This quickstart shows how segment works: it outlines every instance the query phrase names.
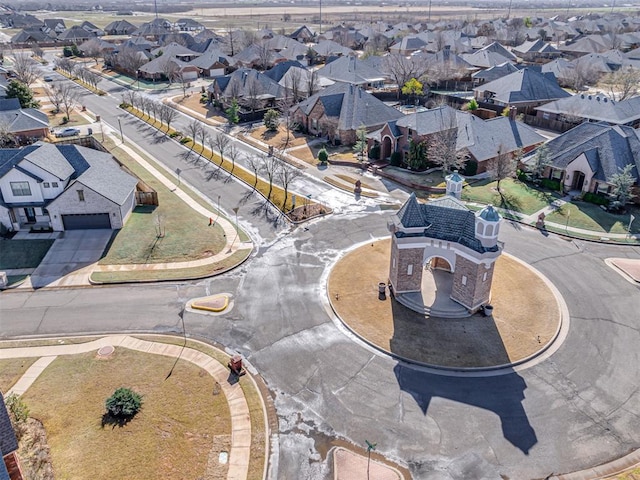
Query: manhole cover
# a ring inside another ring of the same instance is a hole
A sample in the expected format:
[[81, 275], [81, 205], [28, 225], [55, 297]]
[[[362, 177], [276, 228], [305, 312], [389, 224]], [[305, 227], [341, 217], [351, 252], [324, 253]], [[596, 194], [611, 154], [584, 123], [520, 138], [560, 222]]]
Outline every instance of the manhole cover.
[[97, 353], [99, 357], [107, 357], [113, 354], [115, 350], [114, 346], [108, 345], [100, 348]]

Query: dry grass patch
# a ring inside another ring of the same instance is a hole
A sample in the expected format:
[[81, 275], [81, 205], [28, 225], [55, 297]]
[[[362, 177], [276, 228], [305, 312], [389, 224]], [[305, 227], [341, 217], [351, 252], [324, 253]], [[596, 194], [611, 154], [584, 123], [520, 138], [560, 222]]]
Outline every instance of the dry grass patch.
[[200, 103], [200, 93], [195, 93], [184, 97], [182, 95], [172, 98], [172, 100], [179, 105], [199, 113], [208, 119], [220, 123], [227, 123], [227, 119], [225, 118], [220, 110], [210, 105]]
[[389, 272], [390, 240], [383, 240], [355, 249], [337, 263], [329, 277], [328, 290], [332, 306], [349, 327], [384, 350], [425, 363], [455, 367], [468, 367], [493, 366], [520, 360], [536, 352], [553, 337], [559, 324], [559, 308], [552, 294], [539, 276], [504, 254], [496, 263], [492, 289], [493, 319], [477, 315], [462, 319], [439, 319], [418, 314], [388, 297], [384, 302], [377, 299], [377, 283], [387, 280]]
[[38, 358], [16, 358], [14, 359], [10, 359], [0, 360], [0, 392], [5, 393], [15, 384], [26, 371]]
[[[119, 348], [110, 360], [100, 360], [92, 353], [57, 358], [43, 373], [23, 397], [33, 416], [42, 421], [46, 429], [57, 478], [89, 479], [102, 478], [118, 479], [149, 478], [193, 479], [203, 477], [217, 479], [226, 478], [227, 466], [218, 464], [217, 458], [220, 451], [229, 451], [231, 426], [229, 409], [224, 394], [213, 395], [214, 379], [203, 370], [185, 361], [178, 361], [170, 377], [166, 378], [175, 362], [174, 358], [142, 353]], [[122, 427], [101, 424], [106, 399], [120, 386], [126, 386], [143, 395], [143, 408], [132, 420]]]
[[270, 131], [264, 125], [253, 130], [250, 134], [251, 137], [273, 146], [276, 148], [281, 148], [286, 145], [288, 148], [306, 145], [309, 139], [314, 137], [309, 137], [299, 132], [289, 130], [288, 135], [289, 137], [287, 141], [287, 128], [283, 125], [279, 125], [277, 131]]

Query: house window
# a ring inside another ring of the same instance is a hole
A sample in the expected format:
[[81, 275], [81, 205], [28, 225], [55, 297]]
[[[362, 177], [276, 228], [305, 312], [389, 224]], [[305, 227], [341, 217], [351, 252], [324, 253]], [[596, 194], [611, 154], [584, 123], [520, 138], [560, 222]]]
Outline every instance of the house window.
[[558, 170], [554, 169], [553, 171], [552, 169], [552, 179], [560, 180], [562, 176], [562, 170]]
[[28, 182], [24, 181], [25, 182], [10, 182], [11, 189], [14, 196], [30, 196], [31, 194], [30, 186]]
[[484, 272], [483, 276], [483, 280], [481, 281], [486, 282], [487, 278], [487, 272]]
[[608, 194], [610, 189], [609, 185], [608, 185], [604, 183], [597, 183], [597, 193], [602, 194]]
[[318, 128], [318, 119], [314, 118], [312, 120], [312, 128], [313, 130], [317, 130]]
[[78, 199], [80, 202], [84, 202], [85, 201], [84, 192], [83, 190], [77, 190], [78, 198]]
[[461, 281], [462, 285], [465, 286], [466, 286], [467, 282], [467, 276], [463, 275]]
[[50, 188], [50, 183], [48, 182], [44, 182], [43, 186], [45, 187], [43, 188]]
[[58, 182], [52, 182], [51, 184], [52, 188], [58, 188]]
[[407, 275], [412, 275], [413, 267], [413, 266], [411, 263], [409, 266], [408, 264], [407, 271]]

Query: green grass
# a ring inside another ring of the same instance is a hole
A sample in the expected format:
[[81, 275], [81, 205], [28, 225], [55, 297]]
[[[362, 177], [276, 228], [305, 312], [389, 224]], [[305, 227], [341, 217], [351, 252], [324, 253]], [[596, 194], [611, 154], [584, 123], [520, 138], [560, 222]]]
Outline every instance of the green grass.
[[14, 359], [10, 359], [0, 360], [0, 392], [5, 393], [13, 386], [26, 371], [38, 358], [16, 358]]
[[533, 213], [547, 206], [556, 199], [561, 197], [559, 193], [537, 189], [517, 180], [510, 179], [506, 179], [501, 181], [500, 185], [502, 196], [496, 191], [497, 181], [485, 180], [468, 185], [463, 188], [462, 197], [463, 201], [477, 202], [487, 204], [492, 204], [499, 207], [508, 209], [528, 215]]
[[12, 240], [0, 239], [0, 270], [11, 269], [36, 268], [40, 263], [54, 242], [54, 239], [18, 240]]
[[[217, 254], [226, 246], [223, 229], [219, 225], [209, 226], [207, 218], [195, 211], [134, 160], [118, 148], [111, 152], [134, 173], [157, 192], [159, 207], [147, 206], [136, 207], [124, 226], [117, 234], [106, 256], [100, 260], [101, 265], [177, 262], [193, 260]], [[158, 222], [161, 222], [164, 237], [158, 238]]]
[[[231, 436], [231, 424], [229, 408], [224, 395], [212, 395], [214, 380], [202, 369], [185, 361], [178, 361], [174, 368], [174, 358], [117, 348], [111, 360], [97, 359], [95, 353], [59, 357], [48, 367], [23, 396], [32, 416], [42, 421], [45, 426], [56, 478], [90, 479], [101, 478], [123, 479], [130, 478], [156, 478], [191, 479], [205, 477], [209, 454], [216, 458], [220, 451], [229, 451]], [[129, 387], [144, 396], [142, 410], [125, 426], [102, 425], [105, 399], [121, 386]], [[225, 478], [228, 467], [213, 461], [211, 474], [218, 478]]]
[[95, 272], [90, 276], [92, 282], [99, 283], [108, 283], [149, 282], [171, 280], [194, 279], [203, 278], [224, 272], [238, 265], [248, 258], [252, 250], [250, 248], [238, 251], [221, 261], [214, 264], [206, 265], [198, 267], [171, 269], [134, 271], [106, 272]]
[[[607, 212], [596, 205], [584, 202], [574, 202], [565, 204], [559, 209], [546, 217], [546, 222], [557, 223], [563, 225], [567, 225], [568, 219], [568, 226], [578, 228], [604, 233], [611, 233], [622, 234], [626, 233], [629, 223], [629, 213], [618, 215]], [[629, 211], [639, 220], [634, 221], [631, 226], [631, 233], [640, 233], [640, 208], [636, 206], [632, 206]]]

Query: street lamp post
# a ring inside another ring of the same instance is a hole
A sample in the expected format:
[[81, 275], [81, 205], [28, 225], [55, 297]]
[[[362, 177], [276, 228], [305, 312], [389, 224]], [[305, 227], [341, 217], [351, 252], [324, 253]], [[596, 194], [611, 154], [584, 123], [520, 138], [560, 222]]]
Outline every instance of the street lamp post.
[[232, 243], [232, 247], [235, 242], [237, 237], [238, 237], [238, 214], [239, 206], [237, 206], [233, 208], [233, 210], [235, 214], [235, 229], [236, 233], [234, 239]]
[[124, 143], [124, 138], [122, 129], [121, 122], [120, 118], [118, 118], [119, 129], [121, 138], [121, 142]]

